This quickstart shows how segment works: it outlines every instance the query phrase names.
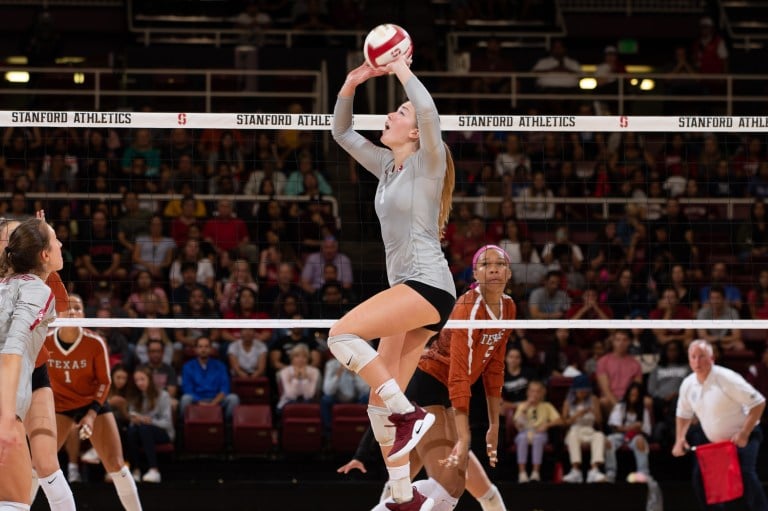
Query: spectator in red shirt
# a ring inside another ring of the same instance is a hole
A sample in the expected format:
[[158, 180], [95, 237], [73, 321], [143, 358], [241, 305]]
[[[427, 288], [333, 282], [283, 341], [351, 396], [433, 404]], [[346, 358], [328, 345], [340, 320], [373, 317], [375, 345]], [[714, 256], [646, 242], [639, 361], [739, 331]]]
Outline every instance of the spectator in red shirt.
[[258, 263], [258, 248], [251, 242], [247, 227], [244, 221], [234, 216], [232, 201], [227, 199], [220, 199], [217, 203], [217, 215], [213, 218], [206, 221], [204, 225], [202, 234], [204, 239], [212, 244], [218, 253], [225, 252], [234, 252], [253, 263]]

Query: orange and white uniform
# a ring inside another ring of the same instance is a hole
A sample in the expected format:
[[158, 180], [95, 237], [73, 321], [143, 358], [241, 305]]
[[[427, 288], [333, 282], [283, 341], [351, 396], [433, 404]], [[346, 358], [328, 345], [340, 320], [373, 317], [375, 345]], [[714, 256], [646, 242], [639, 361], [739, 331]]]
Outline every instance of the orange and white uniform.
[[73, 410], [92, 405], [96, 402], [103, 405], [107, 399], [111, 383], [110, 368], [106, 343], [100, 336], [87, 329], [80, 329], [80, 335], [68, 349], [64, 349], [56, 339], [58, 328], [48, 333], [44, 345], [50, 355], [48, 362], [48, 370], [55, 399], [55, 408], [57, 413]]
[[[469, 329], [443, 329], [438, 337], [419, 361], [418, 368], [434, 377], [448, 388], [451, 404], [455, 409], [468, 413], [471, 394], [470, 387], [482, 375], [486, 396], [500, 396], [504, 378], [504, 363], [507, 341], [511, 330], [500, 328], [471, 328]], [[477, 289], [471, 289], [458, 298], [450, 319], [455, 320], [510, 320], [516, 318], [516, 306], [511, 297], [502, 294], [500, 312], [501, 316], [496, 318]]]
[[[56, 272], [51, 272], [45, 282], [52, 292], [55, 302], [55, 310], [57, 315], [61, 315], [67, 311], [69, 298], [68, 293], [58, 273]], [[35, 369], [46, 363], [49, 358], [48, 350], [44, 346], [39, 352], [35, 364]]]

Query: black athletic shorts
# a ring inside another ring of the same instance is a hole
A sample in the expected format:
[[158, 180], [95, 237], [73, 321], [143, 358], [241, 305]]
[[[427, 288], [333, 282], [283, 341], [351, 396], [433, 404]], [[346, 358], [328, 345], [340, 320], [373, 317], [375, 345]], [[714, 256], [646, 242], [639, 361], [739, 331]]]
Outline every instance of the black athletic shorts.
[[405, 394], [408, 399], [423, 407], [430, 406], [442, 406], [446, 408], [451, 407], [448, 389], [444, 384], [431, 375], [417, 368], [406, 389]]
[[[58, 414], [64, 415], [72, 418], [74, 422], [79, 423], [82, 418], [92, 409], [92, 405], [88, 405], [76, 409], [59, 412], [55, 412]], [[101, 415], [109, 413], [113, 413], [108, 402], [105, 402], [97, 412], [97, 415]]]
[[448, 320], [453, 310], [456, 300], [451, 294], [444, 290], [413, 280], [408, 280], [403, 283], [416, 291], [431, 304], [432, 304], [439, 313], [440, 319], [437, 323], [423, 327], [434, 332], [439, 332]]
[[47, 368], [47, 363], [37, 366], [33, 371], [31, 380], [32, 390], [33, 392], [38, 389], [46, 387], [51, 387], [51, 384]]

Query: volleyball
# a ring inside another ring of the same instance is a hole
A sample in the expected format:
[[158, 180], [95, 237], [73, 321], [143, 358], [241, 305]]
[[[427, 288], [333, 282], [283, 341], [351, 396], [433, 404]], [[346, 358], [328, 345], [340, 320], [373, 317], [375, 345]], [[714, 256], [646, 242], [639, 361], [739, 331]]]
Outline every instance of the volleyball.
[[364, 53], [366, 62], [372, 67], [379, 67], [387, 65], [405, 53], [410, 49], [412, 42], [408, 33], [400, 26], [393, 24], [383, 24], [376, 27], [369, 32], [364, 43]]

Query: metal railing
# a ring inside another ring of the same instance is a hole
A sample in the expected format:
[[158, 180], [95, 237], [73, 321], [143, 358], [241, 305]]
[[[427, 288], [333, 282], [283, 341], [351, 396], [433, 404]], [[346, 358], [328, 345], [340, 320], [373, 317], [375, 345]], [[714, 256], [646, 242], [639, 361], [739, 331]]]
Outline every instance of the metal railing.
[[703, 12], [707, 5], [706, 0], [559, 0], [559, 6], [564, 12], [625, 13], [628, 17], [635, 13], [692, 13]]
[[[312, 101], [312, 113], [322, 113], [328, 111], [327, 74], [325, 63], [321, 63], [319, 70], [288, 70], [274, 71], [266, 70], [214, 69], [193, 70], [185, 69], [152, 69], [130, 68], [125, 69], [64, 67], [0, 67], [0, 79], [10, 72], [29, 73], [29, 83], [7, 83], [0, 87], [0, 92], [5, 96], [27, 96], [49, 98], [55, 96], [63, 98], [79, 97], [90, 98], [93, 111], [103, 110], [105, 98], [190, 98], [200, 100], [200, 106], [194, 109], [205, 112], [222, 111], [213, 107], [216, 99], [291, 99]], [[313, 83], [306, 91], [264, 90], [244, 90], [245, 86], [241, 85], [239, 90], [225, 90], [243, 81], [248, 77], [259, 78], [282, 78], [289, 79], [306, 78]], [[217, 88], [219, 81], [227, 82]]]

